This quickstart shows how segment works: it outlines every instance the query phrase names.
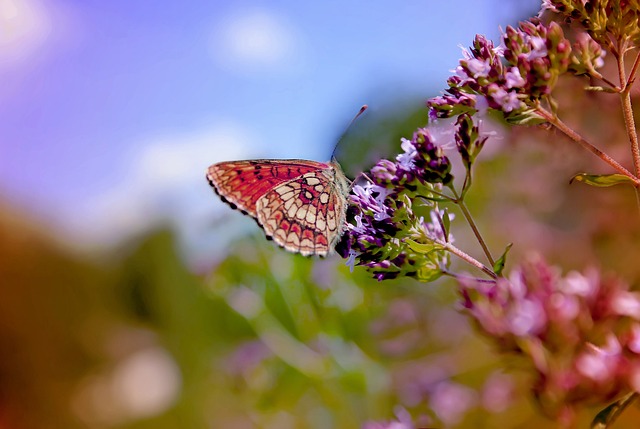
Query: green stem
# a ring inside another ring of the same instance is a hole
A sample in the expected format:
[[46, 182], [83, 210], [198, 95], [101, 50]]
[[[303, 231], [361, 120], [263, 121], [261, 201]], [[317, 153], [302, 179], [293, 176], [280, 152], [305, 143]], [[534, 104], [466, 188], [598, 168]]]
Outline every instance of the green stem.
[[457, 193], [453, 187], [450, 187], [456, 198], [454, 201], [460, 208], [464, 216], [468, 223], [487, 258], [487, 259], [492, 267], [495, 265], [495, 261], [492, 256], [489, 249], [481, 235], [474, 221], [472, 216], [462, 198], [459, 197]]
[[[433, 190], [435, 189], [430, 189], [429, 192], [440, 197], [444, 200], [448, 200], [450, 202], [455, 203], [456, 199], [439, 191]], [[423, 195], [419, 195], [417, 196], [426, 200], [430, 200], [430, 198]]]
[[634, 182], [636, 187], [640, 187], [640, 179], [634, 175], [615, 160], [605, 153], [601, 151], [586, 140], [563, 122], [555, 115], [545, 109], [541, 106], [536, 106], [536, 112], [548, 122], [566, 135], [572, 140], [578, 143], [583, 147], [604, 161], [621, 174], [622, 174], [628, 177]]

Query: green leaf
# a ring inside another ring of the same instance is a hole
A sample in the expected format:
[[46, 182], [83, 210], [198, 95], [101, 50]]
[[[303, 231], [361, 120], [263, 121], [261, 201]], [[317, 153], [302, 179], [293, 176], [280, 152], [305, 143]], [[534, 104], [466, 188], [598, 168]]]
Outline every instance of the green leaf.
[[599, 187], [608, 187], [620, 184], [628, 184], [635, 185], [635, 182], [629, 177], [625, 175], [619, 174], [592, 175], [584, 173], [580, 173], [575, 175], [571, 178], [570, 183], [575, 181], [583, 182], [589, 185]]
[[506, 115], [505, 119], [508, 123], [516, 125], [538, 125], [547, 122], [547, 120], [541, 116], [533, 109], [528, 109], [523, 111], [518, 114]]
[[418, 280], [422, 282], [427, 283], [434, 281], [441, 277], [443, 273], [440, 269], [435, 269], [431, 267], [422, 268], [417, 271], [416, 276]]
[[427, 254], [437, 249], [442, 247], [432, 242], [426, 243], [419, 243], [413, 240], [409, 239], [405, 239], [405, 241], [413, 251], [422, 254]]
[[619, 400], [611, 404], [598, 413], [593, 420], [591, 424], [591, 429], [605, 429], [610, 427], [610, 426], [626, 407], [636, 399], [639, 393], [631, 392]]
[[501, 274], [505, 266], [506, 262], [506, 258], [508, 253], [512, 247], [514, 243], [510, 243], [505, 249], [505, 250], [498, 260], [496, 260], [493, 266], [493, 271], [499, 276], [501, 276]]

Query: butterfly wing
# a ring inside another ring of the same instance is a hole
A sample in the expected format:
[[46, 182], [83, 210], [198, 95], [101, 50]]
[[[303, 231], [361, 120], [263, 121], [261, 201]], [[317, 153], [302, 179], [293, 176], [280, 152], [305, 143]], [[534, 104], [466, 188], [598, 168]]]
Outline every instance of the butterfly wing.
[[344, 230], [346, 211], [346, 197], [348, 190], [347, 181], [338, 166], [327, 165], [327, 168], [312, 171], [276, 186], [257, 201], [257, 219], [267, 235], [287, 250], [307, 256], [312, 255], [325, 256], [330, 253]]
[[268, 192], [283, 183], [317, 170], [330, 167], [328, 164], [311, 161], [293, 159], [295, 160], [255, 160], [224, 162], [211, 165], [207, 171], [207, 180], [224, 201], [228, 203], [232, 208], [236, 208], [253, 217], [257, 218], [256, 205], [257, 201]]

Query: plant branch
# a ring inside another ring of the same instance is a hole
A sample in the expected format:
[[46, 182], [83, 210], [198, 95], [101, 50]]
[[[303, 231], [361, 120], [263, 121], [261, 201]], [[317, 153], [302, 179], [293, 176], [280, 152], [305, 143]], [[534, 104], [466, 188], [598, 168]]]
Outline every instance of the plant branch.
[[548, 122], [566, 135], [572, 140], [576, 142], [608, 164], [618, 172], [630, 178], [634, 182], [636, 187], [640, 187], [640, 179], [634, 175], [615, 160], [608, 155], [597, 148], [590, 143], [563, 122], [556, 116], [542, 107], [543, 106], [536, 106], [536, 112]]
[[464, 216], [468, 223], [487, 258], [487, 259], [493, 268], [495, 261], [492, 256], [489, 249], [481, 235], [474, 221], [472, 216], [462, 198], [459, 197], [455, 189], [452, 187], [452, 191], [456, 198], [454, 201], [460, 208]]
[[590, 76], [596, 79], [600, 80], [610, 86], [612, 91], [616, 92], [620, 92], [621, 88], [598, 72], [594, 70], [590, 72]]
[[636, 78], [636, 74], [640, 65], [640, 51], [639, 51], [635, 59], [631, 70], [626, 83], [625, 88], [628, 87], [630, 88], [633, 84]]
[[[640, 59], [640, 55], [636, 56], [631, 72], [627, 79], [624, 61], [624, 53], [617, 56], [617, 61], [621, 88], [620, 97], [624, 119], [626, 129], [630, 144], [634, 166], [634, 171], [637, 177], [640, 173], [640, 150], [633, 112], [630, 93]], [[624, 48], [620, 50], [624, 52]]]
[[452, 253], [471, 265], [472, 265], [479, 269], [486, 274], [492, 278], [497, 279], [498, 277], [492, 270], [474, 258], [453, 245], [449, 242], [447, 242], [435, 239], [432, 239], [433, 242], [441, 246], [446, 250]]

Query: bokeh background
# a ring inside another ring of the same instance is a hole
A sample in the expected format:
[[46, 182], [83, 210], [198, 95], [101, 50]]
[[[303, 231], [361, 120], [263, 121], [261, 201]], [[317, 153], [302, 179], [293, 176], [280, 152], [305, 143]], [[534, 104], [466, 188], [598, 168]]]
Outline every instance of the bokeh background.
[[[496, 354], [456, 311], [454, 286], [447, 282], [425, 285], [410, 281], [374, 282], [359, 268], [352, 273], [337, 256], [319, 260], [288, 254], [266, 241], [255, 223], [219, 202], [203, 178], [206, 166], [217, 161], [259, 157], [328, 160], [338, 140], [337, 157], [351, 176], [399, 150], [399, 140], [427, 121], [423, 101], [439, 93], [461, 54], [459, 45], [468, 46], [477, 32], [496, 40], [502, 27], [538, 13], [538, 0], [428, 1], [216, 1], [168, 2], [0, 0], [0, 395], [0, 428], [355, 428], [366, 422], [410, 415], [419, 424], [440, 427], [538, 427], [547, 423], [527, 396], [527, 372]], [[597, 264], [638, 282], [638, 229], [632, 213], [633, 193], [616, 189], [606, 194], [567, 183], [574, 172], [598, 166], [578, 149], [539, 130], [504, 131], [487, 146], [470, 203], [495, 252], [514, 241], [514, 261], [535, 250], [567, 270]], [[596, 94], [577, 98], [579, 84], [565, 92], [567, 119], [597, 141], [609, 142], [612, 155], [627, 156], [619, 122], [597, 127], [606, 98]], [[340, 140], [351, 118], [364, 103], [371, 107]], [[468, 232], [462, 229], [455, 239], [479, 255]], [[587, 104], [600, 107], [574, 114]], [[595, 409], [580, 416], [586, 424]]]

